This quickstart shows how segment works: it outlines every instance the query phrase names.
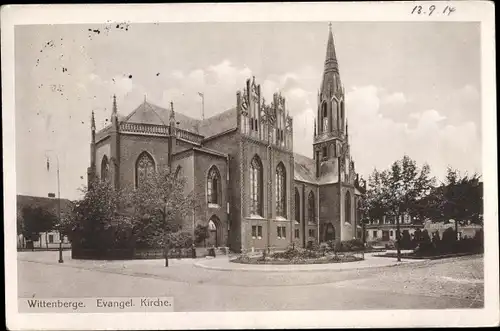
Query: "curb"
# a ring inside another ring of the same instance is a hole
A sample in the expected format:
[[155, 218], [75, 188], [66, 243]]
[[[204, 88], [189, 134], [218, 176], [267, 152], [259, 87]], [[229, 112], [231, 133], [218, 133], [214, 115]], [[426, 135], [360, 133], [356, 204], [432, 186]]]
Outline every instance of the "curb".
[[326, 271], [337, 272], [363, 269], [392, 267], [407, 264], [412, 264], [417, 262], [405, 261], [397, 262], [385, 265], [361, 266], [356, 268], [334, 269], [325, 267], [312, 269], [306, 267], [298, 269], [284, 269], [280, 270], [276, 269], [271, 269], [260, 266], [257, 268], [251, 268], [247, 267], [239, 268], [235, 268], [219, 266], [213, 266], [205, 265], [201, 262], [195, 263], [194, 266], [200, 268], [211, 270], [224, 271], [247, 272], [267, 272], [271, 273], [290, 272], [322, 272]]

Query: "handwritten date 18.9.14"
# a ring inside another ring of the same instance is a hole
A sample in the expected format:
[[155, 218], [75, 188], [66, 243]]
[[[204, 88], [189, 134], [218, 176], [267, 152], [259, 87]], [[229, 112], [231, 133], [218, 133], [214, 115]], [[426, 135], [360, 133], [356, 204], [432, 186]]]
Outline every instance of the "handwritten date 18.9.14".
[[411, 14], [416, 15], [425, 15], [429, 16], [436, 15], [443, 15], [448, 16], [452, 14], [452, 13], [456, 11], [455, 7], [449, 6], [445, 6], [443, 10], [438, 9], [435, 5], [431, 5], [427, 7], [417, 5], [419, 6], [415, 6], [411, 12]]

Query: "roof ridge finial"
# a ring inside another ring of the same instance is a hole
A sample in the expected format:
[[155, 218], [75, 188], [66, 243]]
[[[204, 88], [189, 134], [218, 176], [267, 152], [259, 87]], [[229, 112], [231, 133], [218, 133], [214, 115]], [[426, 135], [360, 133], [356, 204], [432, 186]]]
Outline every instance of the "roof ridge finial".
[[113, 94], [113, 101], [112, 112], [112, 116], [116, 116], [117, 114], [117, 109], [116, 94]]
[[175, 114], [174, 110], [173, 101], [170, 102], [171, 109], [170, 116], [170, 120], [171, 122], [175, 122]]
[[94, 110], [92, 110], [91, 117], [91, 130], [94, 131], [96, 130], [95, 119]]

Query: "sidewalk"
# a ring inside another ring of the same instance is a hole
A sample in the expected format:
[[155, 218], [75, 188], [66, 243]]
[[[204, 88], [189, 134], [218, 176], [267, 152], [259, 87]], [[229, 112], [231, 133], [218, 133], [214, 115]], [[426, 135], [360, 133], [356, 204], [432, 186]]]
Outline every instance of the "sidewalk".
[[285, 272], [330, 271], [338, 271], [385, 267], [395, 266], [403, 264], [412, 264], [424, 262], [428, 260], [418, 260], [404, 259], [399, 263], [395, 258], [375, 257], [374, 255], [379, 253], [367, 253], [365, 256], [365, 260], [353, 262], [341, 263], [317, 264], [276, 265], [265, 265], [234, 263], [227, 257], [219, 257], [212, 259], [199, 260], [193, 265], [196, 267], [207, 269], [223, 271], [237, 271], [260, 272]]
[[[148, 259], [126, 260], [95, 260], [73, 259], [72, 260], [70, 251], [63, 251], [63, 263], [58, 262], [59, 252], [52, 252], [47, 251], [43, 252], [18, 252], [18, 260], [59, 266], [64, 267], [70, 267], [95, 270], [112, 271], [121, 270], [136, 271], [141, 273], [145, 273], [151, 270], [160, 269], [160, 270], [169, 269], [164, 267], [165, 261], [164, 259]], [[197, 260], [195, 259], [175, 259], [169, 258], [169, 267], [176, 267], [190, 265], [192, 266]]]

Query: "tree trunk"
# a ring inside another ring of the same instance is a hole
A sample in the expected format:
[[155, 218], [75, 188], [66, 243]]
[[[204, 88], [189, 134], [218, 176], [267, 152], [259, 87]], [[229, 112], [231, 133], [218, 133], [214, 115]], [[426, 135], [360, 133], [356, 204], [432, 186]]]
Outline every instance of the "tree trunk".
[[397, 245], [397, 261], [400, 262], [401, 260], [401, 250], [400, 246], [401, 242], [400, 223], [399, 215], [397, 215], [396, 220], [396, 227]]
[[48, 251], [48, 236], [47, 232], [45, 232], [45, 236], [46, 248]]
[[41, 248], [42, 248], [42, 244], [41, 239], [42, 237], [40, 233], [39, 233], [38, 237], [39, 241], [40, 245], [39, 243], [40, 247]]

